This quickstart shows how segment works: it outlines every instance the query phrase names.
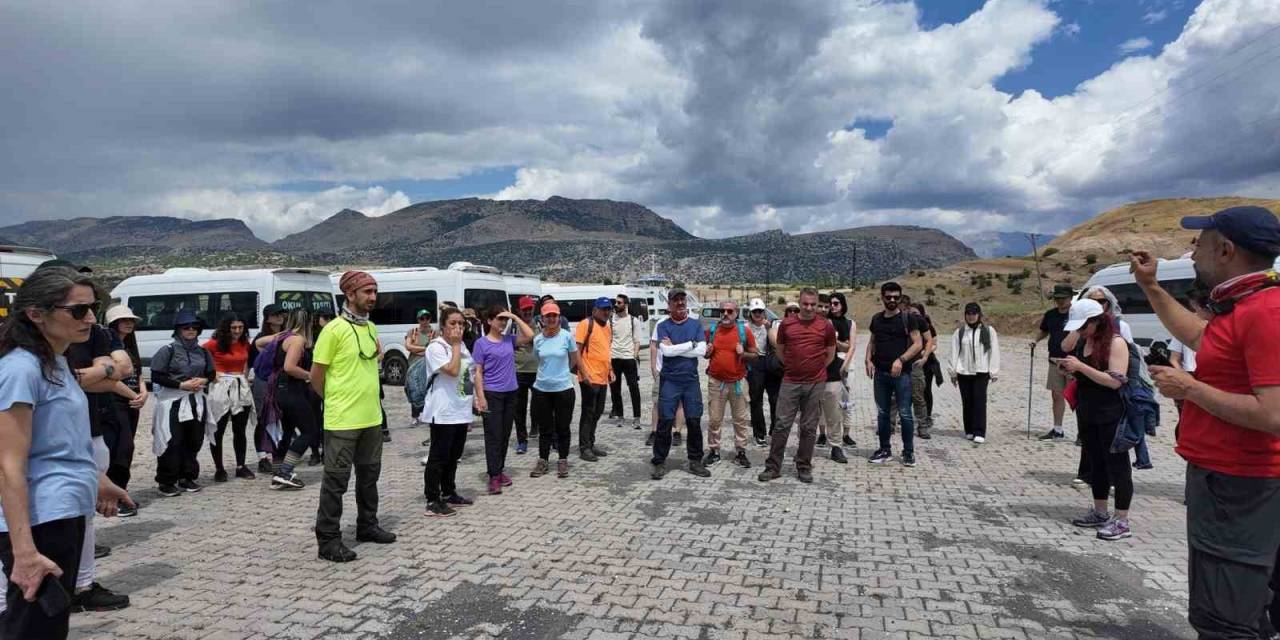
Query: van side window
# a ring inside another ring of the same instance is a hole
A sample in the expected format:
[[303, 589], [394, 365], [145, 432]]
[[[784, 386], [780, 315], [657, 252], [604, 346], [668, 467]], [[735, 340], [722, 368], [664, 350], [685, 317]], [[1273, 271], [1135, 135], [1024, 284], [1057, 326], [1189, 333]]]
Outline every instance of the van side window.
[[[416, 324], [416, 314], [418, 310], [425, 309], [431, 312], [432, 318], [436, 318], [438, 314], [436, 291], [432, 290], [413, 291], [379, 292], [375, 309], [370, 313], [370, 320], [376, 325]], [[337, 295], [337, 303], [341, 309], [345, 305], [346, 298], [342, 295]]]
[[507, 305], [507, 296], [506, 292], [502, 290], [484, 289], [464, 289], [463, 307], [478, 310]]
[[561, 310], [561, 314], [564, 319], [571, 323], [580, 322], [589, 316], [589, 309], [594, 300], [563, 300], [557, 299], [557, 303]]
[[332, 294], [324, 292], [308, 291], [277, 291], [275, 303], [287, 312], [299, 308], [305, 308], [314, 313], [325, 313], [336, 314]]
[[[1126, 283], [1113, 285], [1105, 285], [1116, 297], [1124, 315], [1137, 314], [1153, 314], [1154, 310], [1141, 288], [1135, 283]], [[1173, 296], [1178, 299], [1185, 298], [1191, 290], [1193, 280], [1189, 278], [1184, 279], [1168, 280], [1161, 281], [1161, 286]]]
[[243, 318], [248, 329], [258, 328], [258, 296], [256, 292], [213, 292], [166, 295], [134, 296], [129, 299], [129, 306], [132, 312], [142, 319], [136, 330], [172, 330], [174, 318], [179, 310], [186, 309], [193, 311], [209, 328], [216, 327], [222, 316], [231, 311]]

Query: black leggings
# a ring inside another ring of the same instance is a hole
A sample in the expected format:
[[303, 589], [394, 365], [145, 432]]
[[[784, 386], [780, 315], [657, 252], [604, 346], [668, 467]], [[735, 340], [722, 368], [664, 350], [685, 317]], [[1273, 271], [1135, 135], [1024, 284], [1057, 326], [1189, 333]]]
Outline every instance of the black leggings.
[[1106, 500], [1113, 486], [1115, 491], [1115, 510], [1129, 510], [1134, 493], [1132, 474], [1128, 452], [1110, 453], [1110, 447], [1115, 437], [1119, 424], [1118, 420], [1106, 420], [1099, 422], [1088, 421], [1088, 410], [1077, 413], [1079, 431], [1083, 437], [1081, 468], [1088, 471], [1088, 477], [1082, 478], [1090, 482], [1094, 500]]
[[300, 455], [316, 442], [320, 435], [320, 426], [318, 408], [319, 403], [314, 399], [314, 395], [310, 390], [303, 387], [306, 383], [289, 381], [287, 388], [278, 390], [276, 398], [281, 414], [281, 422], [290, 431], [297, 433], [284, 449]]
[[428, 502], [435, 502], [457, 493], [456, 484], [456, 474], [459, 461], [463, 453], [469, 424], [438, 424], [432, 423], [430, 427], [431, 439], [428, 456], [428, 461], [424, 471], [424, 493]]
[[229, 413], [222, 416], [219, 420], [215, 433], [214, 442], [209, 446], [216, 469], [220, 471], [224, 470], [223, 459], [223, 438], [229, 422], [233, 435], [233, 445], [236, 458], [236, 466], [240, 467], [245, 465], [247, 442], [246, 430], [250, 412], [246, 407], [238, 414], [233, 415]]
[[[73, 593], [80, 566], [81, 548], [85, 537], [86, 519], [82, 516], [43, 523], [30, 527], [30, 535], [37, 551], [58, 566], [63, 574], [59, 577], [48, 576], [59, 582], [68, 594]], [[68, 637], [70, 608], [65, 609], [53, 616], [46, 615], [39, 602], [27, 602], [23, 597], [20, 588], [9, 579], [5, 596], [7, 611], [0, 619], [0, 638], [25, 640], [62, 639]], [[14, 564], [13, 548], [9, 533], [0, 533], [0, 560], [6, 580], [11, 577]]]
[[961, 375], [957, 376], [962, 403], [962, 420], [965, 434], [986, 438], [987, 410], [987, 394], [990, 378], [989, 374], [981, 373], [973, 375]]
[[622, 418], [624, 414], [621, 389], [624, 379], [627, 385], [633, 410], [633, 417], [638, 419], [641, 415], [641, 397], [638, 380], [638, 362], [634, 359], [611, 359], [611, 365], [616, 377], [610, 385], [610, 394], [611, 402], [610, 417]]
[[548, 461], [554, 440], [559, 459], [568, 459], [571, 435], [571, 423], [576, 394], [572, 388], [557, 392], [544, 392], [535, 388], [532, 392], [532, 412], [534, 424], [539, 428], [539, 454], [541, 459]]
[[504, 471], [507, 452], [514, 420], [516, 391], [503, 392], [493, 391], [484, 391], [488, 411], [483, 416], [483, 430], [487, 471], [490, 477], [496, 477]]

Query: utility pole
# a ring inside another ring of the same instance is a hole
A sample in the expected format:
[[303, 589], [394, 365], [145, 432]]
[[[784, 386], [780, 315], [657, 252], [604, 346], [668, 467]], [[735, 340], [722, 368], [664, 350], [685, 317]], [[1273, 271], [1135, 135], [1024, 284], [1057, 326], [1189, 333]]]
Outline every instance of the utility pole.
[[1046, 293], [1043, 285], [1042, 276], [1042, 271], [1040, 261], [1040, 257], [1037, 244], [1037, 234], [1031, 233], [1027, 235], [1033, 249], [1033, 256], [1035, 261], [1037, 276], [1037, 281], [1041, 299], [1045, 299]]
[[856, 242], [852, 244], [850, 283], [850, 291], [852, 291], [856, 288], [857, 278], [857, 264], [858, 248]]

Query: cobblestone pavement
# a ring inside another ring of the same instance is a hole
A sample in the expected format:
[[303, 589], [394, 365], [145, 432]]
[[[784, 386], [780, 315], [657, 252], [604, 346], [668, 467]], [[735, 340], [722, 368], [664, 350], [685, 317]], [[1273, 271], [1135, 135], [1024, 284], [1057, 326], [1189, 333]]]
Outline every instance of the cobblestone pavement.
[[[203, 492], [165, 499], [154, 489], [149, 427], [140, 430], [133, 491], [143, 507], [137, 518], [102, 523], [99, 540], [115, 548], [100, 564], [99, 581], [132, 597], [133, 606], [123, 611], [74, 615], [75, 638], [579, 638], [1122, 638], [1127, 640], [1191, 638], [1185, 619], [1185, 515], [1181, 504], [1183, 466], [1171, 450], [1173, 407], [1166, 407], [1161, 435], [1151, 443], [1156, 470], [1135, 472], [1134, 537], [1107, 543], [1067, 522], [1090, 504], [1087, 491], [1070, 486], [1079, 451], [1068, 441], [1046, 445], [1026, 438], [1028, 355], [1021, 339], [1005, 344], [1005, 374], [993, 387], [989, 442], [979, 447], [962, 439], [958, 393], [950, 385], [937, 389], [936, 436], [918, 443], [918, 467], [870, 466], [874, 411], [868, 379], [854, 375], [858, 447], [848, 466], [819, 458], [812, 486], [796, 481], [789, 451], [783, 478], [766, 485], [757, 481], [765, 450], [751, 447], [752, 470], [719, 463], [706, 480], [675, 469], [684, 449], [674, 450], [667, 478], [651, 482], [643, 432], [603, 423], [599, 438], [612, 454], [594, 465], [572, 458], [571, 478], [528, 478], [534, 455], [508, 457], [515, 485], [499, 496], [486, 496], [482, 436], [477, 428], [469, 436], [458, 483], [478, 500], [459, 517], [442, 520], [423, 517], [421, 454], [425, 428], [408, 428], [407, 406], [399, 389], [386, 390], [394, 440], [384, 451], [380, 511], [383, 524], [400, 536], [393, 546], [357, 545], [358, 561], [341, 566], [318, 560], [312, 530], [321, 468], [301, 467], [308, 488], [294, 493], [270, 492], [267, 479], [212, 484], [207, 447], [201, 452]], [[1043, 362], [1036, 363], [1032, 425], [1037, 436], [1050, 422]], [[348, 544], [354, 544], [354, 504], [348, 496], [345, 523]]]

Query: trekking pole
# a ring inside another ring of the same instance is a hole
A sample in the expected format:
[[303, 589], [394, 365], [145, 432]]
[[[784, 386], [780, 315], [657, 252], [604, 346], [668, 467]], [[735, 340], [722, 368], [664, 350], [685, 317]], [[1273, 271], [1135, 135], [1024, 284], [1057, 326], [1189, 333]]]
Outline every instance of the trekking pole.
[[1031, 347], [1028, 387], [1027, 414], [1027, 439], [1031, 439], [1031, 424], [1032, 402], [1032, 396], [1034, 373], [1035, 352], [1037, 344], [1033, 343]]

